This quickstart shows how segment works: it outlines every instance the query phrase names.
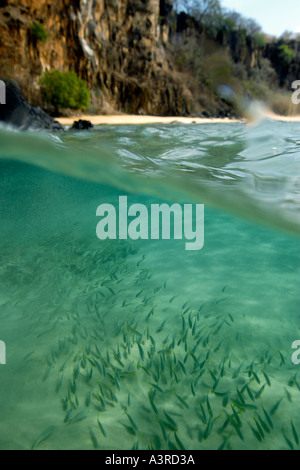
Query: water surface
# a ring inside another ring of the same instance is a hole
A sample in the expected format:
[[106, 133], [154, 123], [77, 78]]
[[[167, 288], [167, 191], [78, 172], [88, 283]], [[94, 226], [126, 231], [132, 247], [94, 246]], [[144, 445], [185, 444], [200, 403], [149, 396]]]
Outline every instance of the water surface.
[[[45, 135], [25, 134], [4, 130], [0, 131], [0, 246], [0, 339], [6, 342], [8, 364], [0, 366], [0, 449], [7, 449], [236, 449], [299, 449], [300, 420], [295, 412], [299, 405], [299, 367], [292, 363], [292, 342], [299, 339], [299, 280], [300, 124], [265, 121], [254, 128], [243, 124], [203, 125], [103, 126], [92, 132]], [[201, 251], [187, 252], [183, 240], [99, 240], [96, 236], [96, 208], [103, 203], [118, 204], [118, 198], [127, 195], [129, 204], [144, 203], [149, 209], [152, 203], [205, 203], [205, 245]]]

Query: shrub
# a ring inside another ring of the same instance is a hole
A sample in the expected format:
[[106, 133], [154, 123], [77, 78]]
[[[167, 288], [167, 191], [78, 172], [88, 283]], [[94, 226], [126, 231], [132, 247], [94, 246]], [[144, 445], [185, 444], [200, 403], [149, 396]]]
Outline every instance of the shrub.
[[67, 72], [61, 72], [57, 70], [50, 72], [45, 72], [40, 81], [42, 88], [42, 96], [46, 102], [54, 107], [57, 111], [64, 108], [68, 108], [78, 110], [84, 110], [89, 106], [90, 100], [90, 93], [87, 89], [86, 82], [82, 81], [76, 74], [77, 73], [71, 71]]
[[33, 23], [30, 27], [30, 29], [33, 39], [36, 41], [40, 41], [40, 42], [44, 43], [47, 41], [48, 37], [48, 33], [47, 33], [43, 24], [36, 22], [37, 23]]

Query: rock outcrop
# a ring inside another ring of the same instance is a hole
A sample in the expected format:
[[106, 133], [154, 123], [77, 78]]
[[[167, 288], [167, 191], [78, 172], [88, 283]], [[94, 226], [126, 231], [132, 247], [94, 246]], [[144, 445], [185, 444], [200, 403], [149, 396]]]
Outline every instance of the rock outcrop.
[[8, 80], [4, 80], [6, 91], [6, 103], [1, 105], [0, 106], [0, 122], [23, 130], [34, 129], [39, 130], [62, 131], [63, 127], [59, 123], [49, 116], [39, 107], [35, 107], [28, 104], [18, 86], [14, 81]]
[[79, 120], [74, 122], [70, 130], [89, 130], [94, 128], [93, 124], [89, 121], [85, 120]]

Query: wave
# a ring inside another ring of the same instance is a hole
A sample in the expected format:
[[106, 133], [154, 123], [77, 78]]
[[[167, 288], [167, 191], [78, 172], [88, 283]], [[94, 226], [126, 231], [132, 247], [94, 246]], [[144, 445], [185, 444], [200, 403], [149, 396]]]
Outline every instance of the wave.
[[55, 135], [47, 133], [24, 133], [5, 128], [0, 128], [0, 160], [15, 160], [69, 176], [112, 186], [129, 193], [154, 196], [169, 201], [203, 203], [220, 210], [225, 210], [256, 222], [273, 226], [300, 235], [300, 209], [300, 124], [276, 122], [266, 119], [255, 126], [247, 126], [241, 123], [227, 124], [209, 124], [133, 126], [103, 126], [93, 131], [77, 133], [66, 132]]

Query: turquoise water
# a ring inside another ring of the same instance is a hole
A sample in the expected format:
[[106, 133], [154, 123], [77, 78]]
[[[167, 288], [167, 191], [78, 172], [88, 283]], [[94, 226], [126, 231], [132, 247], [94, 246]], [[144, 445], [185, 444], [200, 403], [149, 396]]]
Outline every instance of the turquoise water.
[[[6, 345], [6, 365], [0, 365], [0, 449], [7, 449], [284, 449], [299, 448], [300, 418], [297, 412], [300, 402], [300, 366], [292, 363], [292, 342], [299, 340], [300, 218], [300, 125], [265, 121], [255, 128], [241, 124], [101, 127], [94, 132], [62, 134], [58, 136], [25, 134], [2, 129], [0, 155], [0, 338]], [[202, 251], [185, 251], [184, 240], [99, 240], [96, 236], [96, 208], [103, 203], [118, 205], [118, 196], [127, 196], [129, 204], [142, 203], [148, 208], [155, 203], [205, 203], [205, 243]]]

